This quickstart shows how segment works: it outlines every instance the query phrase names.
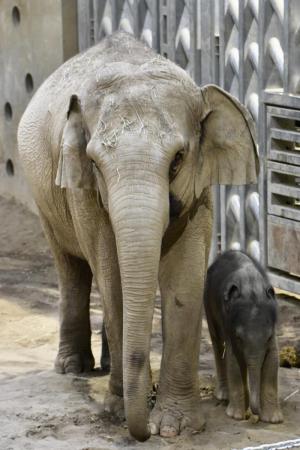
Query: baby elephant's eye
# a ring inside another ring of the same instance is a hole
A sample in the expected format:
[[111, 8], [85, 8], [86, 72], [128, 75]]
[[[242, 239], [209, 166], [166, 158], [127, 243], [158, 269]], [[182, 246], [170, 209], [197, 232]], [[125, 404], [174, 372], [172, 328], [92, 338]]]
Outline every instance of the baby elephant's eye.
[[169, 172], [170, 179], [173, 179], [178, 172], [182, 163], [184, 155], [184, 150], [182, 149], [178, 151], [175, 156], [171, 163], [170, 167]]

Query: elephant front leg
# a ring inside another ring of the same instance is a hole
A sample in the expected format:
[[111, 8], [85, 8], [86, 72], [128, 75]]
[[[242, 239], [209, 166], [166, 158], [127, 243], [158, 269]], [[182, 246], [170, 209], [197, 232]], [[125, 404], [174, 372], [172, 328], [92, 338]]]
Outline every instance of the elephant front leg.
[[163, 259], [161, 263], [160, 274], [160, 285], [162, 302], [163, 351], [158, 392], [156, 404], [150, 416], [150, 426], [152, 434], [159, 434], [165, 437], [175, 436], [186, 427], [200, 432], [204, 427], [205, 422], [201, 411], [200, 402], [198, 373], [202, 315], [203, 292], [209, 243], [205, 241], [205, 235], [201, 235], [201, 226], [189, 223], [184, 234]]
[[246, 411], [248, 407], [248, 398], [247, 375], [247, 369], [245, 364], [238, 361], [232, 350], [231, 346], [228, 342], [226, 345], [226, 359], [227, 377], [229, 396], [229, 403], [226, 410], [226, 414], [236, 420], [242, 420], [246, 418]]
[[262, 369], [261, 392], [261, 412], [260, 419], [265, 422], [275, 423], [279, 423], [283, 421], [283, 418], [279, 403], [278, 394], [278, 370], [279, 366], [277, 342], [275, 336], [273, 338], [270, 349], [265, 358]]
[[[102, 369], [110, 369], [110, 380], [109, 384], [110, 392], [106, 399], [107, 409], [111, 412], [115, 412], [120, 413], [116, 409], [115, 405], [119, 403], [123, 405], [123, 378], [122, 355], [122, 336], [123, 328], [122, 295], [119, 271], [117, 265], [111, 264], [109, 268], [105, 271], [105, 282], [97, 280], [103, 301], [105, 323], [102, 328], [102, 340], [103, 338], [102, 348], [101, 365]], [[114, 396], [121, 397], [120, 403], [118, 398], [114, 398]]]
[[60, 332], [59, 349], [55, 364], [55, 368], [58, 373], [78, 373], [92, 370], [94, 366], [94, 358], [91, 349], [91, 334], [89, 309], [92, 274], [89, 266], [87, 262], [71, 255], [62, 254], [58, 255], [56, 251], [56, 264], [58, 269], [61, 299], [60, 306]]
[[122, 292], [119, 268], [114, 236], [109, 223], [103, 222], [102, 227], [103, 236], [98, 243], [99, 248], [97, 254], [102, 255], [94, 263], [94, 270], [96, 274], [96, 280], [101, 295], [104, 312], [104, 322], [102, 328], [102, 348], [101, 365], [102, 369], [110, 371], [109, 390], [105, 399], [105, 409], [110, 412], [120, 417], [124, 417], [123, 384], [122, 350], [123, 344], [123, 307]]
[[201, 310], [199, 306], [201, 302], [199, 295], [194, 297], [173, 293], [168, 295], [163, 288], [162, 292], [164, 305], [163, 310], [163, 332], [164, 344], [158, 392], [156, 404], [151, 414], [150, 425], [152, 434], [159, 434], [165, 437], [176, 436], [185, 426], [200, 432], [203, 428], [205, 423], [200, 406], [198, 371], [199, 348], [201, 324]]

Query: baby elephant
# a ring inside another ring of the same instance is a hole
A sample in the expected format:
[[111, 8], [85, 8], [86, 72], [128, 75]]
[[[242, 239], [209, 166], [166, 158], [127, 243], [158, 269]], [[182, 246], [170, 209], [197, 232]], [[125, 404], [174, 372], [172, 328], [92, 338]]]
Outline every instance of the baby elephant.
[[278, 353], [275, 329], [277, 317], [277, 305], [274, 290], [271, 285], [266, 274], [260, 265], [248, 255], [239, 251], [230, 250], [222, 254], [211, 266], [208, 270], [205, 292], [205, 306], [207, 319], [214, 350], [217, 376], [216, 397], [221, 400], [230, 400], [226, 412], [228, 416], [238, 420], [245, 418], [249, 403], [252, 412], [265, 422], [280, 423], [283, 419], [278, 400]]

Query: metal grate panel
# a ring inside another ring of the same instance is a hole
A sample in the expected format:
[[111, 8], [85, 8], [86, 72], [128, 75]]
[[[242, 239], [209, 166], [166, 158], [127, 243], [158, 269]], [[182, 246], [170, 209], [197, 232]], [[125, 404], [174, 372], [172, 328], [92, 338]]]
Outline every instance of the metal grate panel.
[[158, 0], [91, 0], [88, 2], [85, 0], [78, 0], [79, 22], [79, 46], [81, 51], [98, 42], [106, 36], [119, 29], [135, 35], [138, 38], [142, 40], [149, 46], [159, 51], [158, 2]]
[[[247, 106], [257, 124], [259, 120], [259, 52], [258, 35], [259, 3], [251, 0], [221, 0], [220, 17], [220, 83], [222, 87], [236, 97]], [[259, 232], [259, 198], [257, 186], [249, 186], [245, 187], [220, 187], [221, 213], [221, 244], [222, 250], [230, 248], [247, 250], [255, 258], [260, 259]]]

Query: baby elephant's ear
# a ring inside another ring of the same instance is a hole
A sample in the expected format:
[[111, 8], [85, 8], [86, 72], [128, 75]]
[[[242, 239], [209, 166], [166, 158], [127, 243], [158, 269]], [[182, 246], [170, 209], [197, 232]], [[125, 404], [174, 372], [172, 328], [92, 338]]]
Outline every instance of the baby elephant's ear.
[[77, 189], [75, 188], [88, 189], [95, 189], [95, 180], [92, 163], [88, 157], [86, 152], [87, 142], [87, 130], [84, 123], [79, 99], [76, 95], [72, 95], [70, 99], [67, 115], [67, 121], [63, 131], [59, 160], [55, 183], [62, 188]]
[[226, 302], [228, 302], [233, 301], [238, 298], [239, 298], [240, 294], [240, 291], [238, 286], [236, 283], [230, 282], [232, 283], [228, 283], [225, 289], [224, 296], [225, 303]]
[[215, 85], [206, 85], [200, 91], [200, 96], [202, 116], [201, 121], [201, 133], [199, 159], [195, 181], [195, 195], [197, 199], [205, 187], [216, 184], [227, 185], [240, 185], [253, 183], [257, 182], [257, 177], [259, 169], [259, 165], [254, 122], [246, 108], [235, 98]]

